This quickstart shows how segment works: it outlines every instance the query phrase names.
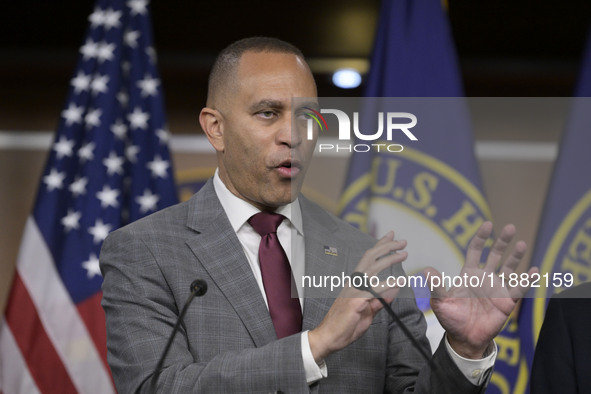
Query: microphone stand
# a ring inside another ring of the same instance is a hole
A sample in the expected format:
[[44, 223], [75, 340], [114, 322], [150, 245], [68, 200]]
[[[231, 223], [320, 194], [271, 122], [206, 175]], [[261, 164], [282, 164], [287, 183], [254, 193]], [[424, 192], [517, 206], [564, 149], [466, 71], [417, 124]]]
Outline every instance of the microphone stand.
[[[363, 285], [364, 274], [355, 271], [351, 276], [352, 279], [356, 277], [361, 278], [360, 285], [354, 287], [360, 290], [366, 291], [373, 295], [383, 306], [389, 315], [401, 329], [414, 348], [419, 351], [419, 352], [426, 362], [431, 365], [433, 373], [442, 378], [440, 371], [432, 361], [432, 357], [421, 347], [406, 325], [401, 320], [396, 314], [388, 303], [371, 287]], [[444, 385], [442, 388], [447, 392]]]
[[207, 291], [207, 284], [204, 280], [198, 279], [191, 283], [190, 289], [191, 293], [185, 303], [169, 338], [165, 348], [154, 371], [151, 381], [149, 392], [156, 393], [156, 380], [163, 366], [164, 361], [182, 321], [187, 311], [189, 306], [195, 297], [203, 296]]

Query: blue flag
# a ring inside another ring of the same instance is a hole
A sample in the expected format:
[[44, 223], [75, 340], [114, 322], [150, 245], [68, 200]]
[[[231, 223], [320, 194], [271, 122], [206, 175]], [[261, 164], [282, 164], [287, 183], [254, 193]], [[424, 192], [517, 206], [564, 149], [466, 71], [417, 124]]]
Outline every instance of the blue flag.
[[147, 0], [98, 0], [89, 19], [90, 24], [83, 44], [68, 96], [39, 187], [35, 205], [26, 225], [14, 279], [0, 337], [0, 392], [55, 393], [107, 393], [115, 391], [106, 361], [106, 347], [104, 314], [100, 305], [102, 280], [98, 258], [102, 242], [110, 231], [177, 202], [168, 145], [168, 134], [160, 81], [156, 65]]
[[[398, 239], [407, 239], [409, 257], [403, 265], [408, 275], [422, 275], [423, 268], [432, 265], [451, 276], [460, 272], [469, 241], [483, 221], [490, 219], [489, 208], [481, 192], [480, 180], [463, 92], [454, 46], [446, 13], [440, 0], [384, 0], [382, 6], [365, 93], [365, 97], [427, 97], [420, 106], [429, 110], [428, 119], [417, 116], [421, 132], [416, 135], [418, 140], [405, 143], [403, 151], [398, 153], [378, 152], [353, 154], [341, 203], [341, 216], [352, 224], [378, 237], [393, 229]], [[418, 303], [428, 322], [428, 336], [434, 351], [444, 333], [429, 306], [429, 291], [425, 288], [415, 288]], [[410, 102], [417, 99], [397, 99], [399, 103]]]
[[[534, 350], [544, 317], [548, 299], [555, 293], [565, 289], [568, 284], [575, 285], [591, 281], [591, 177], [588, 172], [591, 167], [591, 156], [588, 151], [591, 144], [591, 135], [589, 128], [591, 117], [589, 110], [591, 103], [591, 30], [587, 39], [587, 45], [577, 88], [571, 111], [570, 119], [561, 142], [558, 156], [547, 195], [531, 264], [538, 267], [542, 276], [541, 287], [533, 289], [530, 293], [530, 298], [524, 300], [520, 313], [519, 326], [522, 353], [519, 380], [523, 386], [527, 386], [529, 371], [533, 361]], [[548, 278], [548, 287], [544, 277]], [[571, 277], [573, 282], [569, 283]]]

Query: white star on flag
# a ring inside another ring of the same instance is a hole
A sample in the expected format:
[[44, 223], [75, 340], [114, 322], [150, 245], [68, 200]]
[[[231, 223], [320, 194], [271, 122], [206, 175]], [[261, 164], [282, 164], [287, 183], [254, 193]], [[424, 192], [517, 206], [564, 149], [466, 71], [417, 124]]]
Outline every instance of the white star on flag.
[[120, 20], [122, 12], [120, 11], [114, 11], [111, 7], [104, 12], [104, 14], [103, 23], [104, 27], [107, 31], [111, 29], [112, 28], [117, 28], [121, 26]]
[[117, 95], [116, 97], [119, 102], [123, 108], [126, 108], [128, 103], [129, 99], [128, 95], [125, 90], [122, 89]]
[[100, 118], [102, 114], [102, 110], [100, 109], [92, 109], [94, 110], [89, 110], [85, 117], [86, 128], [89, 129], [93, 127], [99, 127], [101, 123]]
[[90, 22], [92, 27], [95, 28], [100, 25], [104, 23], [105, 17], [105, 15], [102, 9], [98, 7], [96, 7], [93, 12], [88, 18]]
[[143, 195], [136, 197], [136, 201], [140, 206], [140, 212], [144, 213], [147, 212], [156, 210], [156, 205], [159, 200], [159, 196], [153, 193], [148, 189], [146, 189]]
[[113, 175], [114, 173], [121, 174], [123, 173], [123, 169], [122, 167], [124, 163], [124, 159], [123, 158], [118, 156], [115, 152], [110, 152], [109, 157], [103, 159], [103, 164], [107, 167], [107, 171], [108, 175]]
[[125, 139], [128, 130], [126, 125], [119, 119], [117, 119], [117, 121], [111, 125], [110, 129], [115, 135], [118, 139], [123, 140]]
[[100, 93], [106, 93], [108, 89], [107, 88], [107, 84], [109, 81], [109, 76], [107, 75], [95, 75], [91, 83], [91, 87], [92, 93], [96, 95]]
[[86, 186], [89, 180], [85, 177], [77, 177], [74, 182], [70, 184], [69, 189], [72, 194], [76, 197], [78, 197], [86, 193]]
[[47, 187], [48, 191], [52, 191], [56, 189], [61, 189], [63, 186], [63, 182], [66, 176], [65, 173], [57, 171], [55, 168], [52, 168], [49, 175], [44, 176], [43, 180]]
[[153, 177], [157, 177], [166, 178], [167, 176], [167, 170], [169, 167], [169, 162], [161, 159], [160, 155], [156, 155], [153, 161], [147, 163], [146, 165], [151, 171]]
[[[63, 83], [68, 95], [67, 100], [56, 114], [59, 121], [40, 180], [35, 204], [26, 225], [13, 287], [7, 303], [7, 311], [2, 318], [0, 334], [0, 393], [39, 392], [72, 392], [111, 394], [116, 392], [103, 352], [106, 336], [103, 312], [100, 305], [102, 280], [98, 258], [103, 242], [111, 231], [178, 202], [169, 149], [156, 134], [157, 129], [166, 129], [166, 117], [162, 94], [162, 81], [153, 60], [156, 56], [152, 46], [152, 28], [148, 0], [96, 0], [88, 5], [88, 13], [81, 22], [87, 22], [86, 36], [72, 54], [78, 58], [69, 83]], [[154, 178], [167, 170], [166, 178]], [[152, 171], [146, 167], [151, 160]]]
[[96, 193], [96, 197], [101, 201], [101, 207], [106, 208], [110, 206], [116, 208], [119, 204], [117, 198], [120, 193], [120, 191], [116, 189], [111, 189], [109, 185], [104, 185], [102, 190]]
[[147, 8], [148, 2], [145, 0], [129, 0], [126, 4], [131, 10], [131, 14], [132, 16], [140, 14], [141, 15], [145, 14], [147, 12]]
[[96, 255], [97, 254], [91, 253], [88, 260], [82, 263], [82, 267], [87, 270], [87, 277], [90, 279], [97, 275], [102, 276], [100, 270], [99, 260]]
[[79, 227], [79, 221], [81, 217], [81, 213], [80, 212], [69, 209], [67, 215], [61, 219], [61, 223], [65, 228], [66, 233], [67, 232], [73, 229], [78, 229]]
[[158, 94], [158, 88], [160, 81], [151, 77], [150, 75], [146, 74], [143, 80], [137, 81], [137, 86], [140, 88], [142, 97], [155, 96]]
[[64, 110], [60, 113], [65, 120], [68, 127], [75, 123], [81, 123], [82, 119], [82, 115], [85, 108], [81, 106], [79, 107], [74, 104], [75, 103], [70, 103], [67, 109]]
[[131, 69], [131, 63], [125, 61], [121, 63], [121, 69], [123, 73], [126, 77], [129, 76], [129, 73]]
[[95, 225], [88, 229], [89, 234], [93, 235], [93, 241], [97, 244], [101, 242], [105, 239], [112, 228], [112, 225], [103, 223], [102, 219], [96, 219]]
[[88, 142], [78, 150], [78, 155], [82, 164], [93, 159], [94, 157], [93, 151], [95, 147], [95, 143], [93, 142]]
[[61, 135], [59, 141], [54, 144], [53, 149], [56, 153], [57, 159], [61, 159], [66, 156], [68, 157], [72, 156], [73, 152], [74, 142], [73, 140], [68, 140], [65, 136]]
[[133, 112], [127, 116], [129, 122], [132, 129], [140, 129], [144, 130], [148, 128], [148, 119], [150, 118], [150, 114], [142, 111], [140, 107], [135, 107]]
[[137, 155], [140, 151], [140, 147], [135, 145], [130, 145], [126, 147], [125, 155], [126, 155], [127, 160], [133, 163], [137, 162]]
[[[71, 80], [71, 84], [74, 88], [75, 93], [78, 94], [84, 91], [88, 90], [91, 81], [91, 77], [83, 72], [79, 71], [81, 72], [78, 72], [77, 76]], [[74, 104], [69, 104], [72, 105]]]
[[80, 52], [83, 56], [83, 60], [88, 60], [92, 58], [97, 56], [98, 49], [98, 45], [91, 39], [87, 39], [86, 43], [80, 48]]
[[146, 53], [150, 58], [151, 62], [155, 64], [157, 61], [157, 57], [156, 52], [152, 46], [146, 48]]
[[132, 178], [128, 176], [125, 176], [123, 180], [123, 187], [125, 190], [129, 190], [131, 186], [132, 182]]
[[161, 128], [156, 131], [156, 135], [159, 139], [161, 144], [166, 144], [168, 143], [170, 138], [170, 134], [167, 129]]
[[138, 44], [137, 40], [140, 36], [140, 32], [139, 31], [131, 30], [127, 30], [124, 34], [124, 41], [126, 45], [132, 48], [136, 48]]
[[98, 46], [96, 53], [97, 60], [101, 63], [107, 60], [110, 61], [113, 59], [113, 52], [115, 49], [115, 45], [111, 43], [103, 42], [101, 42]]

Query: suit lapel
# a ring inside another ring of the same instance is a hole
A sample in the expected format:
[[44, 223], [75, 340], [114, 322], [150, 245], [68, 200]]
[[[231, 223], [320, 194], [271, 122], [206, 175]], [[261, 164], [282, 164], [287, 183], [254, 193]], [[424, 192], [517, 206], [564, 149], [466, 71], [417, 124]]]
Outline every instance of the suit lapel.
[[[349, 254], [347, 244], [337, 236], [338, 232], [338, 226], [328, 214], [306, 199], [300, 197], [302, 211], [305, 242], [306, 260], [305, 272], [306, 276], [319, 278], [332, 275], [339, 275], [347, 269], [346, 258]], [[306, 287], [305, 292], [303, 323], [303, 330], [308, 330], [314, 328], [321, 322], [339, 293], [338, 289], [331, 294], [327, 294], [327, 288], [314, 288]], [[326, 250], [331, 247], [336, 249], [337, 257]]]
[[187, 225], [195, 231], [195, 235], [186, 242], [189, 247], [236, 312], [249, 332], [256, 346], [262, 346], [276, 339], [276, 334], [266, 305], [240, 243], [234, 231], [231, 226], [214, 190], [211, 179], [198, 194], [194, 196], [190, 202]]
[[[208, 273], [215, 284], [230, 303], [250, 334], [256, 346], [262, 346], [276, 339], [276, 334], [267, 308], [238, 238], [231, 226], [214, 190], [211, 179], [189, 202], [187, 226], [195, 232], [186, 242], [196, 258]], [[338, 226], [327, 213], [301, 196], [300, 200], [302, 211], [306, 253], [305, 262], [305, 274], [311, 276], [340, 275], [348, 266], [346, 258], [349, 254], [347, 243], [337, 236]], [[327, 295], [325, 289], [306, 288], [304, 296], [303, 330], [311, 329], [320, 324], [339, 292]], [[338, 255], [334, 256], [325, 252], [326, 247], [335, 247]]]

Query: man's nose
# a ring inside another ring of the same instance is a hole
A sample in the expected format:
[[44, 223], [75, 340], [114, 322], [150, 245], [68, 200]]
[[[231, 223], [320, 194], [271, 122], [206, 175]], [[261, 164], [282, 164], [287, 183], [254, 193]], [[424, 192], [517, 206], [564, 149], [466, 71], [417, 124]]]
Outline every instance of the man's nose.
[[279, 143], [287, 145], [291, 148], [294, 148], [300, 145], [303, 137], [302, 132], [305, 132], [305, 130], [300, 130], [297, 124], [294, 124], [295, 118], [290, 111], [284, 118], [281, 124], [278, 132], [277, 137]]

